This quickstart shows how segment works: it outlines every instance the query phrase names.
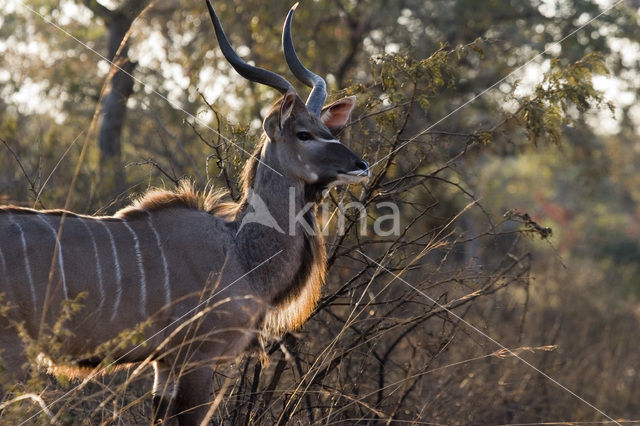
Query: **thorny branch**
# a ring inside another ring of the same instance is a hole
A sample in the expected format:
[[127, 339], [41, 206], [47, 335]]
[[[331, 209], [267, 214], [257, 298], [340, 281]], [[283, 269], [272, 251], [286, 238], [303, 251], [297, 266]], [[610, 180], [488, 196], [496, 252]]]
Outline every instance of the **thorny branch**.
[[37, 190], [37, 186], [34, 180], [30, 177], [15, 150], [10, 146], [8, 142], [1, 138], [0, 140], [11, 154], [16, 161], [29, 185], [30, 189], [36, 200], [38, 199], [39, 191]]
[[132, 162], [125, 164], [125, 168], [127, 167], [136, 166], [151, 165], [172, 181], [176, 187], [179, 185], [180, 179], [170, 174], [166, 171], [155, 161], [151, 159], [147, 159], [149, 160], [138, 162]]

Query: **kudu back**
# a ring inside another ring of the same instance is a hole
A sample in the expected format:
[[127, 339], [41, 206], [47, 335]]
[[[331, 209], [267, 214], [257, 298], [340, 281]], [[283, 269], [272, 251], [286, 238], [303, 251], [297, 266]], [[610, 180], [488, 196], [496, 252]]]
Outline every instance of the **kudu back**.
[[[313, 89], [305, 104], [290, 83], [280, 75], [245, 63], [233, 50], [211, 5], [206, 1], [222, 53], [236, 71], [245, 78], [278, 89], [282, 94], [263, 122], [264, 133], [254, 156], [248, 160], [243, 173], [243, 197], [239, 203], [222, 202], [222, 193], [199, 193], [187, 182], [174, 191], [153, 190], [112, 216], [84, 216], [65, 211], [41, 211], [9, 206], [0, 207], [0, 294], [8, 312], [0, 318], [0, 357], [17, 384], [26, 377], [25, 335], [44, 348], [58, 348], [48, 355], [55, 362], [97, 365], [107, 357], [117, 363], [152, 363], [155, 371], [152, 423], [197, 425], [206, 414], [211, 397], [212, 367], [220, 360], [238, 356], [253, 343], [302, 326], [318, 300], [326, 269], [325, 247], [316, 223], [314, 206], [324, 190], [333, 185], [363, 182], [369, 175], [368, 164], [335, 138], [348, 119], [356, 100], [349, 96], [324, 107], [326, 96], [325, 81], [305, 68], [300, 62], [293, 48], [290, 27], [295, 5], [286, 18], [283, 33], [284, 56], [294, 76]], [[59, 318], [64, 318], [64, 332], [53, 337], [59, 345], [47, 345], [43, 336], [50, 336]], [[139, 330], [146, 344], [122, 341], [123, 331]]]

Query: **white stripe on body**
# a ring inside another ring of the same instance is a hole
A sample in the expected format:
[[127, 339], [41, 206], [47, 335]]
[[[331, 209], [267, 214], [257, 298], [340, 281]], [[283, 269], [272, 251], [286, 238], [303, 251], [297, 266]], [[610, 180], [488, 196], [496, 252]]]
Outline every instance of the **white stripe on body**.
[[97, 273], [99, 290], [100, 296], [100, 300], [98, 308], [98, 312], [102, 310], [105, 300], [105, 292], [103, 280], [102, 267], [100, 262], [97, 244], [94, 236], [86, 219], [81, 218], [80, 221], [85, 227], [88, 233], [91, 240], [94, 254], [94, 258], [96, 265], [96, 269]]
[[163, 284], [165, 292], [165, 306], [169, 305], [171, 301], [170, 281], [169, 274], [168, 265], [159, 234], [156, 229], [153, 223], [152, 217], [150, 213], [148, 213], [147, 218], [148, 223], [156, 239], [157, 244], [161, 257], [163, 268]]
[[146, 299], [147, 295], [146, 282], [146, 277], [142, 260], [142, 255], [140, 249], [140, 245], [139, 240], [135, 232], [131, 227], [125, 219], [122, 223], [127, 227], [134, 240], [134, 247], [135, 249], [138, 267], [140, 274], [140, 291], [141, 295], [140, 306], [140, 312], [142, 317], [146, 318]]
[[58, 237], [58, 233], [54, 226], [49, 223], [46, 218], [46, 215], [40, 214], [36, 214], [39, 218], [50, 230], [54, 238], [54, 257], [55, 255], [55, 247], [58, 247], [58, 263], [62, 280], [62, 284], [64, 299], [69, 300], [66, 282], [66, 277], [64, 269], [63, 255], [62, 250], [62, 245], [60, 240]]
[[108, 234], [112, 251], [114, 261], [116, 276], [116, 286], [115, 297], [112, 315], [110, 320], [114, 320], [117, 314], [119, 306], [122, 293], [122, 278], [121, 271], [118, 259], [116, 247], [115, 243], [114, 238], [109, 228], [105, 222], [101, 220], [97, 220], [104, 228]]
[[20, 234], [21, 239], [21, 243], [26, 272], [29, 283], [34, 312], [37, 312], [36, 307], [36, 295], [34, 283], [31, 271], [30, 263], [27, 254], [27, 245], [23, 230], [19, 224], [14, 220], [12, 215], [9, 212], [8, 216], [9, 222], [15, 226], [16, 226]]

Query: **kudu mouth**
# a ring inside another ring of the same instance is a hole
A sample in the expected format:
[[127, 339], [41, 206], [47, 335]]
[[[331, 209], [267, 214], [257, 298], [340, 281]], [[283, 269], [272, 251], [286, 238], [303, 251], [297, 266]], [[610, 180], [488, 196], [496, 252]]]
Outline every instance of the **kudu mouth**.
[[370, 178], [371, 174], [369, 166], [369, 163], [361, 159], [356, 160], [355, 169], [348, 171], [339, 171], [337, 174], [337, 178], [333, 185], [340, 184], [352, 184], [364, 182]]

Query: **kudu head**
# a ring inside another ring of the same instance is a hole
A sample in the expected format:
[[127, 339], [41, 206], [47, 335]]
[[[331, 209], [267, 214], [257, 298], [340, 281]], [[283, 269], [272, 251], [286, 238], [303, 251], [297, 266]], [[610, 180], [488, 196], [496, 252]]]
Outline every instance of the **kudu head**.
[[286, 18], [283, 31], [282, 41], [286, 62], [293, 73], [301, 82], [313, 88], [305, 104], [290, 83], [280, 75], [248, 64], [241, 59], [232, 48], [224, 32], [220, 22], [209, 0], [207, 4], [221, 50], [225, 57], [238, 73], [249, 80], [270, 86], [283, 93], [283, 97], [275, 104], [264, 120], [263, 127], [269, 143], [273, 144], [273, 148], [282, 172], [306, 184], [327, 187], [334, 185], [356, 183], [366, 180], [369, 176], [369, 165], [357, 155], [337, 139], [337, 135], [346, 123], [355, 105], [355, 97], [345, 97], [324, 107], [327, 94], [325, 81], [304, 67], [298, 58], [293, 46], [291, 34], [291, 20], [297, 4], [292, 7]]

